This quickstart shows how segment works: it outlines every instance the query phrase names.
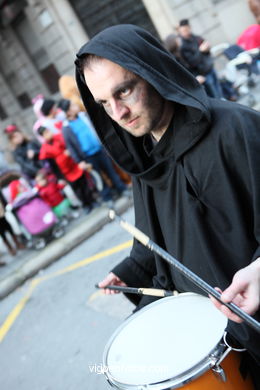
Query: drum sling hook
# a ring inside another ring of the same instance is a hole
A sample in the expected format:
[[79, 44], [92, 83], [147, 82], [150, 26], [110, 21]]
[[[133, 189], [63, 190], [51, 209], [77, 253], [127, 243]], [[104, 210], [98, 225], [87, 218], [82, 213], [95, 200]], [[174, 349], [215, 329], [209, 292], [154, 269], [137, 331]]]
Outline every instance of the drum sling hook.
[[221, 356], [216, 360], [216, 357], [213, 357], [212, 362], [212, 366], [211, 368], [215, 376], [222, 382], [226, 382], [227, 380], [226, 374], [224, 370], [220, 365], [222, 361], [226, 358], [228, 354], [232, 351], [239, 352], [243, 352], [247, 350], [244, 348], [235, 348], [230, 345], [227, 340], [227, 332], [225, 331], [223, 335], [223, 341], [225, 345], [226, 348]]

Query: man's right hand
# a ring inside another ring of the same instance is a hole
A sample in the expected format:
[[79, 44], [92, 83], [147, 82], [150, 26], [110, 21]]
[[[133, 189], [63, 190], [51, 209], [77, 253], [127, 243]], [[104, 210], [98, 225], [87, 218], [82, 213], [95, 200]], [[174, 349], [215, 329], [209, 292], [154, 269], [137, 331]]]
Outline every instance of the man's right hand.
[[104, 289], [104, 293], [108, 295], [111, 294], [115, 294], [119, 292], [117, 291], [111, 290], [104, 288], [109, 285], [122, 286], [127, 286], [124, 282], [119, 279], [114, 273], [110, 272], [105, 279], [102, 280], [98, 285], [99, 287]]
[[[228, 288], [223, 292], [218, 288], [215, 289], [222, 294], [221, 299], [225, 302], [230, 303], [231, 301], [247, 313], [247, 314], [252, 315], [259, 309], [260, 305], [260, 257], [246, 267], [239, 270], [234, 276], [232, 282]], [[225, 315], [230, 319], [238, 323], [242, 322], [241, 318], [228, 309], [225, 305], [223, 305], [211, 296], [210, 298], [215, 306]]]

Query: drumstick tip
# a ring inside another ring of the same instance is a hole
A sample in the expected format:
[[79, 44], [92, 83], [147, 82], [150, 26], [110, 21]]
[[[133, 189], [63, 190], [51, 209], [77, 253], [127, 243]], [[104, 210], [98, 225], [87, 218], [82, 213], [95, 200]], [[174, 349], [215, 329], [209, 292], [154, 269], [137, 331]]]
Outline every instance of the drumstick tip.
[[108, 214], [110, 219], [113, 220], [115, 219], [116, 214], [114, 210], [112, 209], [110, 209]]

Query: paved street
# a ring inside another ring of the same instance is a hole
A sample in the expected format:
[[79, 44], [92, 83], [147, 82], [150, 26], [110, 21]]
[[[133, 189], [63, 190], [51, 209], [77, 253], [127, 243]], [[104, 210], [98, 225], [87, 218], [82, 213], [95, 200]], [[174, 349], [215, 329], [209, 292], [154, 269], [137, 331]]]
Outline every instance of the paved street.
[[[113, 266], [129, 253], [131, 242], [129, 234], [122, 230], [116, 222], [107, 225], [100, 231], [32, 279], [20, 288], [1, 301], [0, 324], [2, 324], [0, 331], [1, 346], [0, 350], [1, 390], [81, 390], [85, 389], [98, 390], [105, 390], [109, 388], [103, 375], [97, 373], [102, 365], [102, 356], [104, 348], [110, 336], [131, 312], [132, 306], [122, 295], [104, 296], [94, 286]], [[131, 208], [124, 216], [128, 221], [133, 222], [133, 211]]]

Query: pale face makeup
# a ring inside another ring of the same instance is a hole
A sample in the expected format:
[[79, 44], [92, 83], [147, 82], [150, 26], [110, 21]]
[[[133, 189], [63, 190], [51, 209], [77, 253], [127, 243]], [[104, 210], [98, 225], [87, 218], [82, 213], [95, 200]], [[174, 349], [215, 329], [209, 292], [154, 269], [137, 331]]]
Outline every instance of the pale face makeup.
[[172, 116], [173, 112], [172, 104], [166, 101], [153, 87], [140, 77], [118, 65], [106, 59], [99, 59], [101, 60], [93, 63], [83, 71], [87, 85], [95, 100], [98, 104], [102, 105], [109, 116], [128, 132], [137, 137], [152, 133], [156, 139], [159, 139], [166, 129]]

